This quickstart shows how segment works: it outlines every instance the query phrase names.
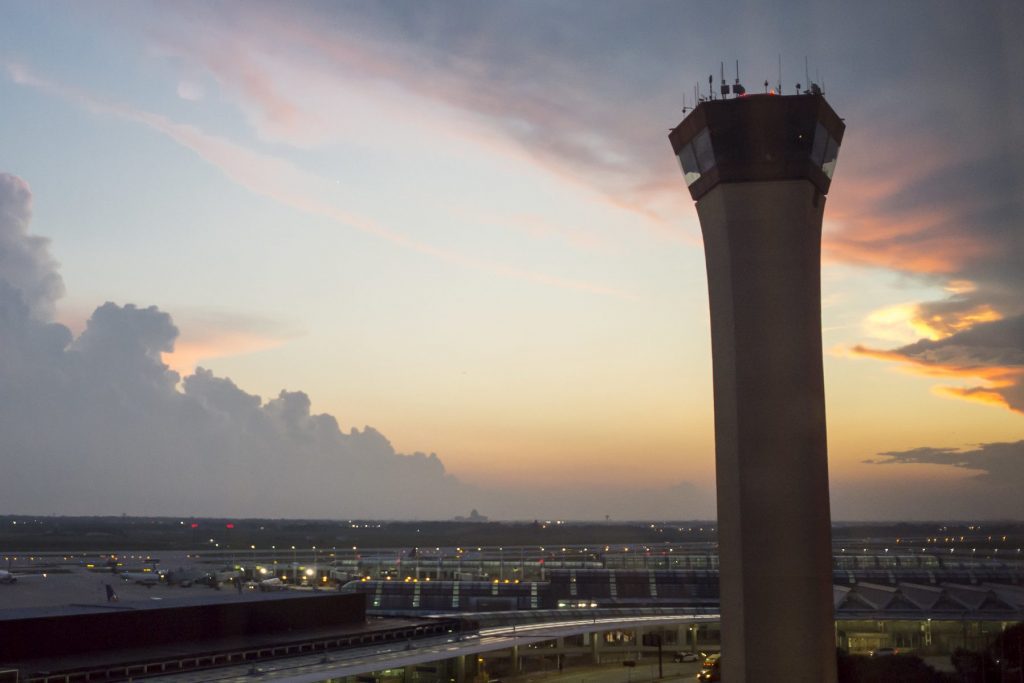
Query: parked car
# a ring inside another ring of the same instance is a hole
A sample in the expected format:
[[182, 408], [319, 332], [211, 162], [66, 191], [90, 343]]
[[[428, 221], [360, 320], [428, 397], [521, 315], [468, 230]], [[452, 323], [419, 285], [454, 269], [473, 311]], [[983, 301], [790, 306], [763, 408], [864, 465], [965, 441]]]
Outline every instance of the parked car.
[[873, 657], [890, 656], [899, 654], [899, 650], [897, 648], [889, 647], [882, 647], [874, 650], [870, 651], [870, 656]]
[[699, 654], [692, 652], [688, 652], [680, 651], [673, 654], [673, 662], [679, 663], [686, 662], [694, 662], [699, 660]]

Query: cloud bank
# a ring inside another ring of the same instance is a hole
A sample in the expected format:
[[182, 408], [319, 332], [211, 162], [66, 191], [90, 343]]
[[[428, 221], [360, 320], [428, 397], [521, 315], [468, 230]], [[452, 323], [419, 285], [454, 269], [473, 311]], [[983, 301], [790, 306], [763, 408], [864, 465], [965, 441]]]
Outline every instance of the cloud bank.
[[[672, 123], [686, 81], [714, 65], [722, 45], [714, 32], [678, 41], [678, 28], [693, 10], [682, 6], [655, 11], [574, 4], [539, 9], [525, 4], [496, 7], [463, 3], [457, 11], [431, 4], [305, 6], [295, 11], [257, 1], [241, 12], [230, 6], [176, 5], [146, 27], [153, 40], [191, 73], [205, 74], [243, 112], [259, 138], [302, 148], [349, 140], [359, 126], [345, 106], [321, 96], [325, 92], [361, 92], [423, 116], [463, 122], [458, 133], [501, 155], [522, 154], [542, 170], [596, 191], [607, 203], [643, 215], [651, 231], [671, 240], [682, 237], [671, 224], [691, 212], [663, 136], [651, 133]], [[993, 320], [1024, 315], [1021, 217], [1024, 213], [1024, 178], [1019, 150], [1024, 146], [1024, 94], [1005, 85], [1024, 69], [1024, 50], [1009, 28], [1024, 21], [1020, 3], [992, 3], [983, 8], [950, 6], [924, 16], [914, 5], [868, 9], [807, 5], [787, 13], [747, 6], [740, 19], [718, 5], [701, 9], [703, 23], [729, 26], [772, 54], [803, 28], [802, 41], [815, 25], [843, 26], [819, 52], [836, 56], [835, 70], [845, 81], [830, 98], [850, 123], [832, 195], [823, 246], [826, 259], [895, 271], [950, 290], [948, 298], [916, 303], [904, 324], [935, 340]], [[990, 370], [1018, 388], [992, 393], [990, 382], [944, 394], [1013, 407], [1005, 395], [1021, 392], [1012, 366]], [[862, 350], [867, 355], [922, 366], [904, 353]], [[958, 374], [963, 368], [932, 363], [927, 370]], [[871, 97], [859, 96], [857, 84], [870, 84]]]
[[1004, 443], [985, 443], [969, 449], [923, 447], [908, 450], [879, 453], [880, 458], [864, 461], [873, 465], [899, 466], [918, 465], [937, 465], [965, 470], [975, 475], [947, 486], [947, 495], [936, 495], [933, 489], [928, 496], [920, 496], [922, 505], [928, 506], [939, 514], [924, 515], [933, 519], [946, 518], [957, 515], [968, 518], [984, 515], [1020, 519], [1024, 514], [1024, 498], [1019, 494], [1024, 488], [1024, 441]]
[[688, 485], [653, 491], [620, 491], [615, 495], [583, 491], [552, 496], [543, 491], [485, 491], [458, 481], [434, 453], [398, 454], [385, 437], [371, 427], [343, 432], [334, 416], [312, 413], [310, 397], [300, 391], [284, 391], [267, 401], [202, 368], [183, 378], [164, 363], [162, 355], [172, 353], [179, 333], [170, 315], [156, 308], [106, 302], [95, 310], [76, 339], [66, 326], [52, 322], [52, 312], [64, 286], [45, 239], [28, 234], [32, 196], [26, 183], [12, 175], [0, 174], [0, 460], [0, 498], [5, 512], [84, 514], [138, 514], [313, 517], [448, 518], [476, 507], [494, 518], [568, 517], [665, 518], [708, 515], [711, 501]]
[[1024, 314], [1015, 317], [974, 324], [961, 331], [934, 340], [926, 339], [889, 351], [877, 350], [862, 346], [855, 347], [859, 354], [907, 363], [921, 373], [938, 377], [980, 381], [977, 385], [965, 387], [953, 386], [940, 386], [937, 391], [948, 395], [1002, 406], [1024, 414]]
[[62, 291], [61, 280], [44, 239], [27, 234], [32, 199], [28, 186], [16, 177], [0, 173], [0, 387], [0, 447], [5, 475], [0, 479], [0, 498], [8, 511], [34, 510], [87, 513], [226, 514], [305, 516], [414, 516], [423, 509], [435, 516], [455, 514], [471, 489], [447, 474], [436, 454], [397, 454], [385, 438], [370, 427], [343, 434], [333, 416], [312, 414], [305, 393], [284, 391], [267, 402], [202, 368], [182, 380], [162, 362], [162, 355], [173, 351], [178, 332], [169, 314], [156, 309], [106, 303], [95, 310], [78, 339], [64, 326], [51, 321], [54, 304]]

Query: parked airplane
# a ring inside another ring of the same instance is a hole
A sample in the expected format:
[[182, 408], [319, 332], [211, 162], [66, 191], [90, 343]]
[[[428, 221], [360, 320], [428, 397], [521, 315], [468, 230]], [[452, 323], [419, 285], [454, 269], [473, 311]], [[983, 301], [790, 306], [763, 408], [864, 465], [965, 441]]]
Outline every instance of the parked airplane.
[[32, 573], [20, 574], [15, 574], [7, 570], [0, 570], [0, 584], [13, 584], [17, 582], [21, 579], [30, 578], [28, 579], [45, 578], [46, 574], [36, 574]]
[[157, 572], [122, 572], [117, 575], [125, 582], [132, 582], [149, 587], [160, 584], [163, 576]]
[[260, 591], [267, 592], [288, 590], [288, 586], [279, 578], [275, 577], [259, 581], [256, 585]]

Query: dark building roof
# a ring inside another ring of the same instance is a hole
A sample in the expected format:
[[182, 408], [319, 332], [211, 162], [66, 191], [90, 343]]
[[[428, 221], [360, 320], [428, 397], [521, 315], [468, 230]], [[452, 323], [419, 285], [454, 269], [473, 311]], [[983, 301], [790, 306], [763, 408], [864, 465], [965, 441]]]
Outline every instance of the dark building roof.
[[106, 606], [74, 605], [3, 611], [0, 615], [0, 662], [9, 663], [28, 659], [62, 657], [104, 650], [156, 647], [185, 642], [204, 641], [282, 633], [298, 630], [349, 626], [366, 622], [364, 596], [333, 593], [281, 593], [247, 596], [239, 600], [183, 598], [157, 602]]

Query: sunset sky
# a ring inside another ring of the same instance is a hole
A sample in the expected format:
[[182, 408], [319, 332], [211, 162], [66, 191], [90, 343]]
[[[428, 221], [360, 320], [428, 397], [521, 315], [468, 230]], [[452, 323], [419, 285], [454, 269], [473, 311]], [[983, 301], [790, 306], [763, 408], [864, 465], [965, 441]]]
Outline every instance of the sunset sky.
[[713, 518], [714, 444], [707, 289], [699, 224], [666, 135], [722, 60], [753, 93], [776, 81], [780, 52], [784, 94], [806, 82], [804, 58], [847, 128], [825, 214], [822, 306], [833, 516], [837, 519], [1024, 517], [1024, 97], [1024, 5], [1019, 2], [788, 2], [528, 2], [88, 3], [0, 2], [0, 411], [1, 513], [138, 513], [445, 518], [477, 508], [495, 518]]

